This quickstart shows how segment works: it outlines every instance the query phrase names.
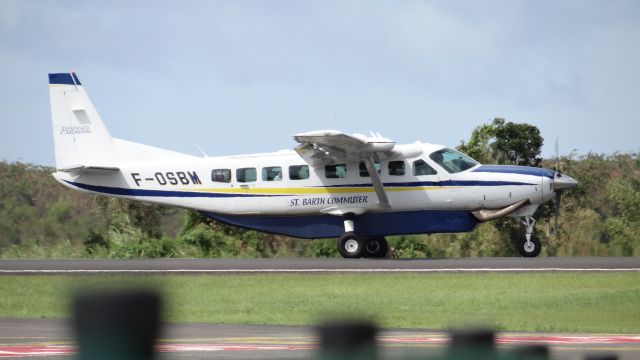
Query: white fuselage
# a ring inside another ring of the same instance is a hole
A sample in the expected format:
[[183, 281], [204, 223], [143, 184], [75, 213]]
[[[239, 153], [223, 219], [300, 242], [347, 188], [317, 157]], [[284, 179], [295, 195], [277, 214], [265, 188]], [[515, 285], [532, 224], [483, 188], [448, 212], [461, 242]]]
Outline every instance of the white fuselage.
[[[553, 179], [539, 174], [527, 174], [506, 166], [504, 171], [479, 172], [483, 165], [478, 165], [462, 172], [450, 173], [429, 158], [429, 154], [444, 147], [430, 144], [411, 144], [406, 146], [418, 149], [419, 155], [404, 159], [380, 161], [380, 177], [389, 198], [390, 207], [381, 208], [369, 176], [362, 176], [359, 162], [345, 164], [346, 172], [342, 172], [339, 177], [328, 177], [324, 166], [310, 167], [295, 151], [282, 151], [273, 153], [237, 156], [200, 158], [195, 157], [175, 162], [152, 162], [136, 161], [121, 163], [119, 172], [84, 172], [78, 173], [58, 172], [53, 175], [64, 185], [84, 191], [223, 214], [245, 215], [298, 215], [330, 213], [332, 209], [353, 209], [355, 213], [386, 211], [499, 209], [527, 198], [534, 207], [552, 198]], [[437, 173], [428, 175], [415, 175], [415, 161], [423, 160]], [[390, 165], [399, 166], [398, 162], [404, 162], [404, 172], [391, 171]], [[298, 175], [299, 166], [308, 168], [308, 179]], [[213, 177], [215, 171], [232, 175], [229, 179]], [[248, 181], [241, 181], [241, 177], [248, 174]], [[273, 169], [280, 176], [273, 176]]]

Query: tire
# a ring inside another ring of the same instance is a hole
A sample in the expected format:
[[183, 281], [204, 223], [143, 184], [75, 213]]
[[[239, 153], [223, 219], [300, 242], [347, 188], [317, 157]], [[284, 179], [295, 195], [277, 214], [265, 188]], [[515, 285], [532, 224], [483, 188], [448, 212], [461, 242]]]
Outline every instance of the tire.
[[365, 242], [363, 238], [358, 236], [352, 232], [347, 232], [340, 237], [338, 241], [337, 246], [339, 253], [345, 258], [360, 258], [364, 251], [365, 246]]
[[367, 239], [362, 256], [366, 258], [384, 258], [387, 256], [388, 248], [388, 243], [384, 237], [373, 237], [368, 239]]
[[519, 243], [518, 250], [522, 257], [534, 257], [538, 256], [541, 250], [541, 244], [540, 240], [536, 236], [532, 234], [531, 237], [531, 242], [533, 245], [533, 247], [529, 246], [530, 247], [526, 246], [527, 241], [526, 240], [526, 236], [522, 238]]

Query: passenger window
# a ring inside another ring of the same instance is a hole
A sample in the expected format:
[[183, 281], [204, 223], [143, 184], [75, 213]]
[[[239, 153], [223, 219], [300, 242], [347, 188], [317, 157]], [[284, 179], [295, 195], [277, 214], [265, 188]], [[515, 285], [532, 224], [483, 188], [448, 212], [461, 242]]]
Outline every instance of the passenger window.
[[265, 181], [281, 181], [282, 179], [282, 168], [278, 166], [279, 167], [266, 167], [262, 168], [262, 180]]
[[256, 168], [241, 168], [236, 170], [236, 178], [237, 182], [255, 182], [257, 179], [257, 173]]
[[213, 169], [211, 175], [211, 180], [214, 182], [218, 182], [227, 183], [231, 182], [231, 170], [229, 169]]
[[[366, 164], [364, 162], [360, 162], [359, 167], [359, 171], [360, 177], [369, 177], [369, 174], [366, 168]], [[381, 171], [381, 166], [379, 162], [375, 162], [374, 165], [378, 173], [382, 172]]]
[[405, 162], [403, 161], [390, 161], [388, 165], [388, 167], [389, 175], [398, 176], [406, 175], [405, 174]]
[[325, 177], [328, 178], [345, 178], [347, 173], [346, 164], [337, 164], [333, 165], [329, 165], [325, 166]]
[[289, 166], [289, 179], [294, 180], [301, 180], [308, 179], [309, 177], [309, 166], [307, 165], [295, 165], [293, 166]]
[[434, 175], [438, 173], [432, 168], [432, 167], [427, 164], [424, 160], [420, 159], [413, 162], [413, 175], [417, 176], [424, 175]]

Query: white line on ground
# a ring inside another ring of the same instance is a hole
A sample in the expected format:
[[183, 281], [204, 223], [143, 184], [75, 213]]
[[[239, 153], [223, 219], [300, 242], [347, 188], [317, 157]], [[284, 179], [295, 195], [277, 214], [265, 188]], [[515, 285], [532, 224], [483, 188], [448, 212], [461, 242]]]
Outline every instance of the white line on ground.
[[431, 269], [407, 269], [403, 268], [389, 269], [321, 269], [316, 269], [59, 269], [35, 269], [13, 270], [0, 270], [0, 274], [56, 274], [109, 273], [205, 273], [346, 273], [350, 272], [355, 273], [410, 273], [412, 272], [420, 273], [473, 272], [631, 272], [635, 272], [640, 271], [640, 268], [473, 268], [475, 269], [463, 268]]

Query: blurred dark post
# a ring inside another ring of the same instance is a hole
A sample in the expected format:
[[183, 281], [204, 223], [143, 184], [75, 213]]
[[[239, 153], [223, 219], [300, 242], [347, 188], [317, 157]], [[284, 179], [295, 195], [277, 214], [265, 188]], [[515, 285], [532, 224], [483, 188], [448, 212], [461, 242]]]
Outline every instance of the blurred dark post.
[[317, 358], [324, 360], [344, 360], [369, 359], [374, 360], [378, 357], [377, 353], [376, 338], [377, 329], [374, 325], [368, 322], [358, 321], [340, 321], [327, 323], [318, 327], [320, 339], [320, 348]]
[[120, 292], [103, 292], [83, 293], [76, 296], [74, 303], [74, 325], [79, 347], [78, 359], [85, 360], [119, 359], [126, 360], [143, 360], [154, 359], [154, 345], [159, 332], [160, 314], [160, 298], [155, 292], [147, 291], [122, 291]]
[[495, 359], [499, 358], [498, 354], [495, 349], [495, 335], [494, 331], [487, 329], [465, 329], [463, 330], [455, 330], [450, 333], [451, 341], [447, 354], [444, 358], [461, 360], [468, 359], [480, 360], [489, 359]]

